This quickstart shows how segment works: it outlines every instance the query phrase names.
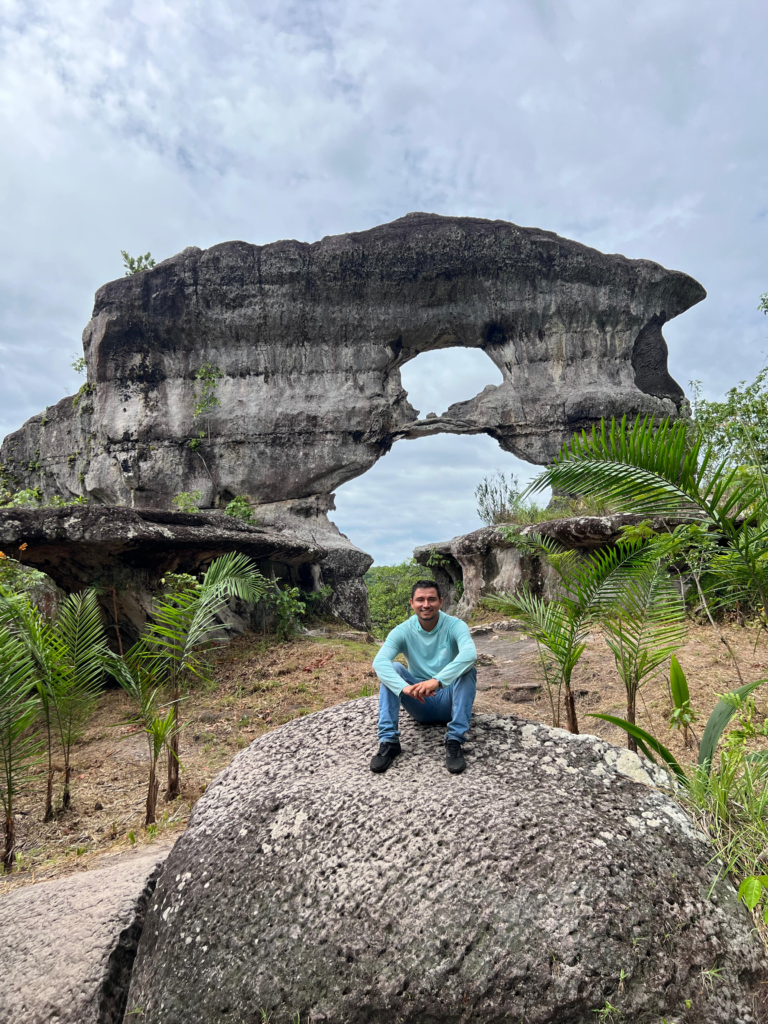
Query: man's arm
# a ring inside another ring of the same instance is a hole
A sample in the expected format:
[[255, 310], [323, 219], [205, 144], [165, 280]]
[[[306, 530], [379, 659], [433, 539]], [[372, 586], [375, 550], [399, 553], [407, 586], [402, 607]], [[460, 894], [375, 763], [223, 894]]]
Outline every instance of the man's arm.
[[449, 686], [474, 666], [477, 660], [477, 652], [466, 623], [460, 620], [455, 620], [451, 625], [451, 633], [458, 646], [458, 652], [453, 660], [435, 675], [442, 686]]
[[407, 685], [400, 675], [395, 671], [392, 664], [396, 657], [402, 652], [404, 647], [401, 627], [397, 626], [389, 634], [373, 660], [373, 668], [381, 682], [385, 685], [394, 693], [399, 695]]

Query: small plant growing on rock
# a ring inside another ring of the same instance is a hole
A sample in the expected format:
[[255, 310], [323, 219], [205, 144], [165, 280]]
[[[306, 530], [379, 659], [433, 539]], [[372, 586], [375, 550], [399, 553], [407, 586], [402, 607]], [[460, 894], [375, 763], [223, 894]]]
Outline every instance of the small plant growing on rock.
[[175, 494], [172, 500], [174, 507], [174, 511], [189, 513], [198, 513], [200, 510], [200, 506], [203, 497], [201, 491], [197, 490], [190, 492], [179, 492]]
[[121, 250], [121, 254], [125, 270], [124, 276], [131, 276], [145, 270], [153, 268], [157, 263], [152, 257], [150, 252], [135, 258], [130, 256], [125, 250]]
[[[195, 421], [205, 418], [207, 439], [210, 444], [211, 434], [210, 420], [213, 410], [221, 404], [216, 394], [218, 383], [224, 376], [223, 370], [207, 362], [197, 371], [195, 378], [196, 382], [193, 392], [195, 403], [193, 410], [193, 417]], [[200, 436], [205, 438], [205, 433]]]
[[237, 518], [249, 523], [255, 523], [255, 519], [249, 499], [244, 496], [236, 496], [226, 505], [225, 512], [226, 515]]

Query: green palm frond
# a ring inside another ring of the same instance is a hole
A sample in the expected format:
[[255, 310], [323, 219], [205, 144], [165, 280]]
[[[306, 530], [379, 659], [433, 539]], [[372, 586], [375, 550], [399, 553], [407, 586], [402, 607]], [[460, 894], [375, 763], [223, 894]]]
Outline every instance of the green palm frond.
[[207, 666], [199, 653], [222, 628], [217, 616], [229, 596], [254, 601], [264, 594], [270, 585], [251, 560], [242, 554], [232, 553], [212, 561], [200, 587], [178, 592], [157, 602], [153, 609], [153, 620], [146, 629], [147, 656], [164, 664], [168, 675], [174, 677], [205, 674]]
[[36, 669], [38, 680], [47, 688], [50, 684], [51, 677], [62, 654], [60, 641], [51, 624], [27, 594], [0, 592], [0, 625], [6, 628], [23, 643]]
[[254, 602], [260, 599], [270, 587], [270, 581], [264, 577], [250, 558], [242, 553], [231, 552], [214, 560], [205, 574], [201, 589], [206, 595], [233, 596], [242, 600]]
[[651, 563], [622, 567], [615, 575], [605, 592], [601, 618], [607, 644], [614, 655], [619, 672], [628, 688], [636, 688], [659, 668], [685, 641], [687, 630], [685, 619], [685, 604], [679, 589], [671, 578], [665, 563], [661, 559]]
[[177, 720], [174, 707], [169, 707], [164, 715], [157, 713], [147, 724], [145, 730], [148, 736], [152, 751], [152, 756], [156, 762], [164, 746], [170, 748], [171, 739], [178, 729]]
[[34, 666], [31, 658], [23, 643], [5, 628], [1, 628], [0, 636], [0, 798], [6, 817], [12, 817], [15, 798], [42, 755], [42, 744], [39, 736], [31, 730], [39, 711], [39, 700], [32, 685], [34, 677]]
[[764, 507], [768, 502], [758, 481], [744, 476], [726, 460], [713, 465], [709, 449], [702, 451], [701, 441], [691, 444], [686, 422], [664, 420], [657, 426], [652, 418], [638, 417], [630, 427], [625, 418], [619, 423], [612, 419], [609, 428], [604, 421], [589, 434], [582, 432], [565, 445], [555, 462], [536, 479], [529, 489], [532, 494], [549, 486], [562, 492], [585, 494], [599, 498], [617, 510], [648, 516], [682, 516], [686, 518], [710, 520], [717, 525], [755, 512], [756, 507]]
[[95, 592], [90, 590], [68, 596], [62, 604], [58, 619], [54, 625], [56, 662], [52, 679], [55, 714], [63, 746], [70, 747], [79, 736], [97, 701], [103, 680], [103, 659], [108, 649], [100, 610]]
[[65, 764], [65, 774], [63, 804], [68, 807], [70, 796], [69, 786], [71, 753], [74, 745], [82, 735], [88, 720], [95, 708], [102, 687], [104, 670], [104, 658], [108, 650], [101, 614], [95, 591], [87, 590], [67, 597], [61, 606], [58, 618], [52, 627], [51, 648], [55, 658], [49, 680], [51, 716], [59, 736]]
[[715, 604], [732, 603], [737, 599], [749, 605], [753, 603], [756, 596], [765, 609], [768, 604], [768, 521], [757, 526], [744, 525], [734, 533], [729, 546], [725, 549], [713, 547], [707, 566], [707, 591], [714, 599]]

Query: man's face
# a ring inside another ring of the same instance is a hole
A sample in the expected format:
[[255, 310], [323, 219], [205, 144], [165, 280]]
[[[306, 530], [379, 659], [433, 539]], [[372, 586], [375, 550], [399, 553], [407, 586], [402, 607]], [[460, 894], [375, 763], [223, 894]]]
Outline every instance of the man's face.
[[443, 600], [434, 588], [418, 588], [410, 601], [410, 605], [416, 614], [420, 622], [425, 623], [432, 622], [436, 619], [443, 604]]

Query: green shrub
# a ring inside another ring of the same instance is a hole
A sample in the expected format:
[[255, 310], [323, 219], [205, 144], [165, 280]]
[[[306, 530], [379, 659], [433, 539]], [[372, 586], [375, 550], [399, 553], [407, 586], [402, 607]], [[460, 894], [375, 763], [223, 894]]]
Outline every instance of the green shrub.
[[198, 490], [190, 492], [179, 492], [173, 496], [172, 502], [175, 507], [174, 511], [189, 513], [198, 513], [200, 510], [200, 504], [202, 501], [202, 492]]
[[256, 521], [248, 498], [244, 496], [237, 496], [226, 505], [225, 514], [232, 517], [238, 518], [246, 522], [253, 523]]
[[124, 276], [131, 276], [135, 274], [154, 267], [157, 263], [152, 257], [150, 251], [135, 258], [130, 256], [125, 250], [121, 250], [121, 254], [125, 271]]

